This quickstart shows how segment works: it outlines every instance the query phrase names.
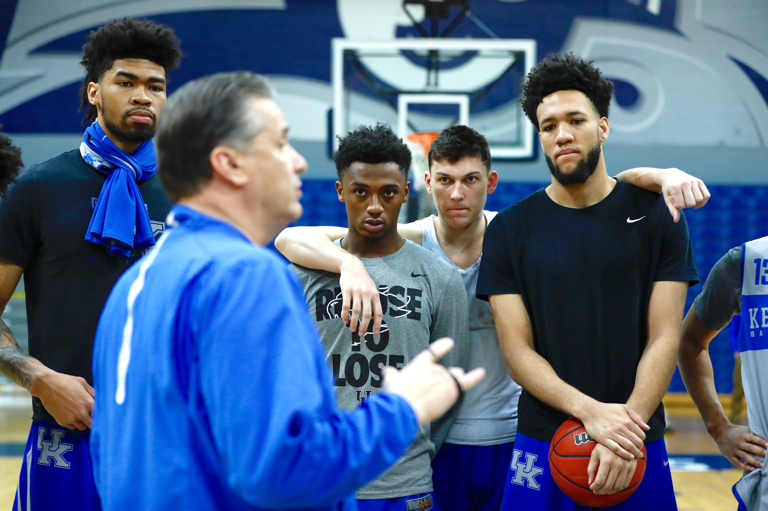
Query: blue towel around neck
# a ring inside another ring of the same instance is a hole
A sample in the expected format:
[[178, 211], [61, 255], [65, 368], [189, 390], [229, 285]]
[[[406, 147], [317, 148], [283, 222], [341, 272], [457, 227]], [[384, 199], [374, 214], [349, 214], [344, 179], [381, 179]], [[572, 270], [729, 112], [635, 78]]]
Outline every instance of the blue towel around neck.
[[155, 241], [149, 215], [137, 184], [138, 181], [151, 178], [156, 173], [156, 161], [153, 143], [151, 139], [141, 144], [133, 154], [128, 154], [116, 146], [103, 131], [98, 122], [94, 121], [84, 134], [80, 149], [83, 159], [97, 171], [107, 175], [98, 198], [84, 240], [106, 246], [110, 255], [129, 257], [133, 249], [144, 249], [154, 245]]

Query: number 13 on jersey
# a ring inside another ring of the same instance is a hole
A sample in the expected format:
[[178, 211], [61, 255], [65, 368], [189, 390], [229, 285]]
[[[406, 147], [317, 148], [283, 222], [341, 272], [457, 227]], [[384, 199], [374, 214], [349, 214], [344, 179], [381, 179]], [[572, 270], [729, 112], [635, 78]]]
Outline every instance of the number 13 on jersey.
[[768, 285], [768, 259], [755, 258], [754, 262], [756, 266], [755, 271], [755, 285]]

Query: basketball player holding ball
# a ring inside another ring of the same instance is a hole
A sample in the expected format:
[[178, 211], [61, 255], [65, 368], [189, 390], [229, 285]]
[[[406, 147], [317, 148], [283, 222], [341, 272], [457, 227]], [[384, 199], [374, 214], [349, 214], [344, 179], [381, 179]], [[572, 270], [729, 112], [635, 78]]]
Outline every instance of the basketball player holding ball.
[[[592, 64], [570, 54], [549, 56], [528, 74], [521, 101], [526, 114], [536, 128], [553, 179], [550, 185], [497, 215], [487, 228], [476, 296], [490, 301], [503, 355], [513, 377], [524, 389], [520, 397], [518, 431], [501, 509], [507, 511], [537, 509], [573, 511], [580, 507], [559, 490], [549, 472], [548, 454], [553, 434], [570, 415], [582, 421], [596, 444], [589, 463], [589, 489], [596, 494], [613, 494], [628, 487], [645, 442], [647, 461], [645, 476], [634, 494], [611, 509], [668, 511], [677, 509], [663, 438], [665, 423], [661, 401], [673, 374], [687, 287], [699, 282], [684, 216], [676, 223], [667, 213], [663, 197], [609, 177], [601, 145], [609, 136], [608, 111], [613, 87]], [[686, 191], [696, 197], [707, 193], [704, 186]]]

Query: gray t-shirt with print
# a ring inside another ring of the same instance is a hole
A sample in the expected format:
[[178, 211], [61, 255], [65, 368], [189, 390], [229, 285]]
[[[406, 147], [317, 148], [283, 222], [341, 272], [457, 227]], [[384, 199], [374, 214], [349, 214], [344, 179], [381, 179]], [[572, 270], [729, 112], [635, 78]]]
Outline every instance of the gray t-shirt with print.
[[695, 299], [694, 304], [697, 316], [704, 326], [713, 331], [719, 331], [730, 323], [733, 316], [741, 312], [741, 294], [742, 289], [741, 272], [742, 246], [734, 247], [720, 259], [715, 265], [707, 278], [700, 295]]
[[[433, 341], [446, 336], [456, 340], [455, 348], [442, 360], [445, 365], [467, 368], [469, 363], [469, 336], [467, 299], [462, 280], [458, 273], [428, 250], [406, 240], [402, 248], [391, 255], [379, 258], [361, 258], [368, 273], [377, 286], [384, 315], [380, 335], [373, 335], [371, 326], [363, 339], [351, 332], [341, 319], [342, 296], [339, 284], [339, 274], [293, 266], [303, 285], [311, 314], [317, 325], [333, 372], [339, 405], [342, 409], [353, 410], [368, 396], [380, 390], [382, 369], [387, 365], [401, 368]], [[404, 455], [384, 474], [358, 491], [356, 495], [358, 499], [383, 499], [403, 497], [432, 491], [431, 461], [435, 451], [435, 444], [445, 437], [452, 421], [448, 419], [440, 422], [439, 428], [424, 426]]]

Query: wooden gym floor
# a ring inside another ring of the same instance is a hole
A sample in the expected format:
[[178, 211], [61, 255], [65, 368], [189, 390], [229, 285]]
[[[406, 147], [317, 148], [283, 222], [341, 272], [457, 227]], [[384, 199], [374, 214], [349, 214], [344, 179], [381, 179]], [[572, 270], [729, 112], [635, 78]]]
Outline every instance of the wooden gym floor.
[[[707, 434], [700, 419], [686, 396], [668, 396], [665, 400], [668, 406], [668, 417], [671, 430], [666, 437], [679, 511], [717, 511], [736, 510], [737, 504], [731, 492], [731, 486], [739, 479], [741, 472], [729, 464], [720, 454], [715, 443]], [[21, 389], [7, 385], [0, 385], [0, 511], [10, 510], [13, 504], [21, 462], [30, 424], [31, 407], [28, 395]]]

